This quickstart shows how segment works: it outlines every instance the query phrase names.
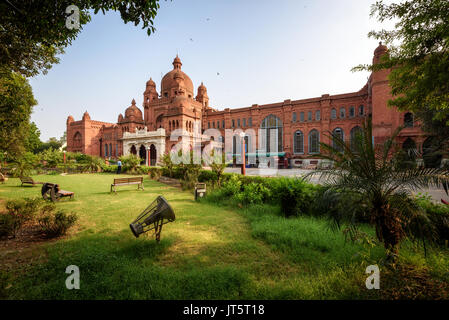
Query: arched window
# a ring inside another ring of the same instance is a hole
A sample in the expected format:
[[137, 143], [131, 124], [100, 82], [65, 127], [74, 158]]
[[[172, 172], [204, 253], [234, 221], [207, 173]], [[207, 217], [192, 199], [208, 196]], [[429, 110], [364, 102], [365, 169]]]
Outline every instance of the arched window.
[[296, 122], [297, 120], [297, 116], [296, 112], [293, 112], [292, 117], [292, 122]]
[[106, 144], [104, 145], [105, 149], [105, 157], [108, 157], [108, 145]]
[[314, 129], [309, 132], [309, 141], [308, 150], [309, 154], [319, 153], [320, 148], [319, 147], [320, 138], [319, 137], [319, 132], [315, 129]]
[[109, 144], [109, 156], [112, 156], [112, 144]]
[[350, 142], [351, 148], [354, 152], [356, 144], [356, 139], [360, 139], [363, 133], [363, 131], [360, 126], [356, 126], [352, 128], [350, 132]]
[[308, 111], [308, 121], [312, 121], [312, 111]]
[[334, 107], [331, 111], [331, 119], [336, 119], [337, 117], [337, 113], [335, 108]]
[[293, 140], [294, 146], [294, 153], [299, 154], [305, 153], [304, 152], [304, 136], [302, 132], [303, 131], [297, 130], [294, 134], [294, 142]]
[[315, 114], [315, 119], [316, 121], [320, 121], [320, 110], [317, 110]]
[[336, 142], [339, 140], [343, 140], [344, 142], [344, 133], [343, 129], [339, 128], [335, 128], [332, 133], [333, 138], [332, 141], [332, 147], [341, 152], [345, 149], [338, 143]]
[[351, 118], [355, 116], [355, 110], [354, 106], [351, 106], [349, 109], [349, 117], [351, 117]]
[[[277, 117], [273, 115], [269, 115], [262, 121], [261, 126], [261, 130], [265, 130], [265, 134], [262, 138], [262, 145], [264, 145], [267, 152], [283, 152], [283, 139], [282, 141], [283, 133], [283, 125], [281, 120]], [[263, 141], [264, 137], [266, 141]], [[277, 149], [276, 147], [277, 144]]]
[[160, 115], [156, 118], [156, 129], [161, 128], [162, 128], [162, 122], [163, 116], [162, 114]]
[[404, 119], [404, 127], [413, 127], [414, 125], [414, 118], [412, 113], [408, 112], [406, 114], [405, 112]]
[[365, 106], [361, 105], [359, 107], [359, 116], [363, 116], [364, 114], [364, 107]]
[[73, 141], [74, 147], [81, 147], [82, 145], [82, 137], [80, 133], [81, 132], [76, 132], [74, 136]]
[[346, 114], [346, 110], [343, 106], [341, 109], [340, 107], [340, 118], [343, 119], [345, 118]]
[[304, 112], [301, 112], [300, 115], [300, 122], [304, 122]]

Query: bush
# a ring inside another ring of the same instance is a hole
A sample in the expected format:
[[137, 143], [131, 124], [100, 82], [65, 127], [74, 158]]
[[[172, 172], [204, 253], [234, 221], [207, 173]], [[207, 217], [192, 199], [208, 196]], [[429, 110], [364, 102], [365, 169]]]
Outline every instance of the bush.
[[142, 166], [138, 166], [136, 171], [137, 171], [138, 174], [148, 174], [150, 170], [150, 167], [145, 165], [140, 165]]
[[251, 183], [244, 186], [242, 192], [235, 194], [234, 198], [242, 204], [250, 205], [257, 204], [261, 204], [268, 201], [271, 197], [271, 191], [262, 184], [258, 183]]
[[229, 179], [222, 183], [222, 188], [221, 188], [224, 195], [229, 197], [233, 197], [240, 193], [242, 188], [242, 183], [237, 175], [232, 175]]
[[103, 165], [102, 168], [102, 172], [109, 173], [116, 173], [118, 168], [118, 166], [116, 165]]
[[424, 194], [419, 193], [415, 198], [416, 203], [423, 209], [424, 209], [431, 223], [435, 229], [436, 233], [440, 243], [444, 243], [445, 240], [449, 240], [449, 206], [442, 204], [433, 203], [430, 196], [428, 194]]
[[218, 177], [216, 172], [208, 170], [201, 170], [198, 177], [198, 181], [201, 182], [209, 182], [213, 184], [217, 182], [218, 181]]
[[163, 168], [155, 167], [149, 167], [148, 174], [151, 179], [153, 179], [158, 180], [163, 174]]
[[12, 215], [8, 214], [0, 214], [0, 238], [5, 237], [11, 236], [12, 235], [15, 237], [16, 234], [21, 227], [22, 225], [22, 221], [16, 217]]
[[6, 203], [7, 214], [1, 214], [0, 229], [0, 236], [11, 236], [16, 237], [18, 232], [26, 222], [34, 220], [35, 216], [43, 202], [43, 200], [39, 198], [32, 199], [23, 199], [11, 200]]
[[75, 213], [68, 214], [62, 211], [53, 212], [55, 211], [49, 208], [49, 211], [45, 212], [38, 220], [40, 226], [42, 231], [46, 234], [46, 236], [50, 238], [60, 236], [66, 234], [67, 230], [74, 225], [78, 218]]
[[135, 155], [133, 154], [132, 154], [125, 156], [121, 156], [120, 159], [122, 163], [122, 166], [123, 172], [132, 173], [136, 173], [138, 169], [137, 169], [140, 164], [141, 159]]

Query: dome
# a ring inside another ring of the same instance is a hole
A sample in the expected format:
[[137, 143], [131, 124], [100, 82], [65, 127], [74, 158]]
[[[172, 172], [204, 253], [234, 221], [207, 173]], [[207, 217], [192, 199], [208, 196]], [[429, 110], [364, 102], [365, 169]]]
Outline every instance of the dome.
[[188, 75], [184, 73], [181, 69], [182, 63], [178, 56], [174, 59], [173, 64], [174, 68], [163, 77], [161, 83], [161, 93], [170, 92], [171, 89], [176, 87], [177, 88], [180, 86], [184, 88], [188, 94], [193, 95], [194, 86], [192, 81]]
[[91, 120], [89, 113], [87, 111], [83, 114], [83, 118], [81, 119], [86, 120]]
[[382, 42], [379, 42], [379, 46], [375, 49], [374, 54], [378, 56], [383, 54], [387, 52], [388, 50], [388, 49], [384, 44], [383, 46]]
[[154, 87], [155, 89], [156, 85], [155, 82], [151, 79], [153, 78], [150, 78], [150, 80], [146, 82], [146, 86], [149, 87]]
[[67, 124], [72, 123], [70, 122], [74, 122], [74, 120], [73, 116], [69, 115], [67, 119]]
[[141, 110], [137, 107], [136, 108], [136, 103], [134, 99], [132, 101], [132, 105], [126, 109], [125, 114], [125, 118], [126, 120], [135, 121], [143, 121], [143, 118]]
[[207, 94], [207, 89], [204, 85], [202, 81], [201, 84], [198, 88], [198, 95], [203, 94]]

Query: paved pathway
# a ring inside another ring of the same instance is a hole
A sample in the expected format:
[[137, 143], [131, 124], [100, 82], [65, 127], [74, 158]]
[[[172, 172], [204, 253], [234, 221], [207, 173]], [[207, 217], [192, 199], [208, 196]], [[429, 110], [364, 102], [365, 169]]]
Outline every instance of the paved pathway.
[[[250, 176], [281, 176], [300, 177], [306, 174], [311, 172], [313, 170], [299, 169], [266, 169], [250, 168], [246, 168], [246, 174]], [[443, 189], [424, 189], [419, 192], [425, 193], [425, 192], [429, 193], [434, 201], [441, 203], [441, 198], [449, 202], [449, 198]], [[240, 173], [241, 168], [231, 168], [229, 167], [225, 169], [225, 172], [230, 173]], [[319, 179], [318, 175], [313, 175], [309, 180], [313, 183], [319, 183]]]

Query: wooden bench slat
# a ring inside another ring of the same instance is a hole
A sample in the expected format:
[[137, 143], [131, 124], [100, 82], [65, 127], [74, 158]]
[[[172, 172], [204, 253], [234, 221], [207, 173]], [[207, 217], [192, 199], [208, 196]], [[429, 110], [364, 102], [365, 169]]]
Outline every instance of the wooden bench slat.
[[132, 185], [139, 184], [138, 189], [142, 188], [142, 190], [144, 189], [143, 186], [143, 177], [131, 177], [129, 178], [116, 178], [113, 180], [113, 184], [111, 184], [111, 193], [112, 191], [116, 192], [115, 187], [118, 186], [128, 185]]

